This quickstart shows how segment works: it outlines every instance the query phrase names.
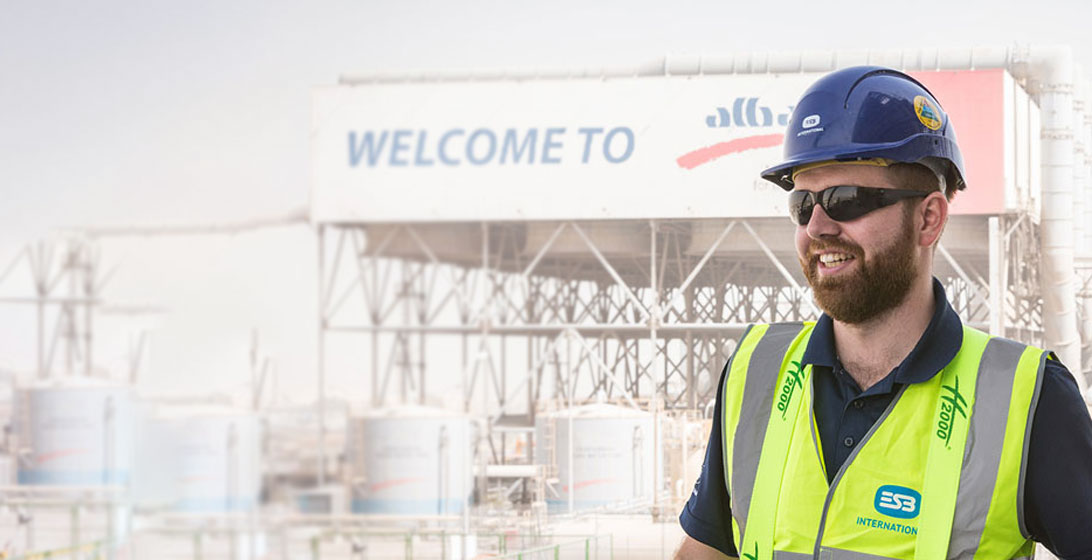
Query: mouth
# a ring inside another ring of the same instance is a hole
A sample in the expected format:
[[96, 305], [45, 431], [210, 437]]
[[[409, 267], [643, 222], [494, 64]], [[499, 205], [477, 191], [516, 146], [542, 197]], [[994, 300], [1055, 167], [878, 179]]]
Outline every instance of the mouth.
[[817, 259], [818, 263], [818, 269], [824, 273], [828, 274], [837, 272], [846, 267], [855, 259], [853, 254], [841, 252], [826, 252], [818, 255]]

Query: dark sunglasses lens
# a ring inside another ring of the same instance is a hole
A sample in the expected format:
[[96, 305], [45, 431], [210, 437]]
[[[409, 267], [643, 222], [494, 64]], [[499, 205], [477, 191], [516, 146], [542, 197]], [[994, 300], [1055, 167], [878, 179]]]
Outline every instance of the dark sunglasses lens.
[[790, 216], [794, 223], [801, 225], [806, 225], [809, 221], [811, 217], [814, 205], [812, 193], [805, 191], [792, 191], [789, 196], [789, 208]]
[[838, 221], [849, 221], [860, 217], [880, 207], [880, 198], [875, 195], [878, 191], [872, 189], [860, 188], [853, 186], [835, 186], [820, 193], [823, 208], [832, 219]]

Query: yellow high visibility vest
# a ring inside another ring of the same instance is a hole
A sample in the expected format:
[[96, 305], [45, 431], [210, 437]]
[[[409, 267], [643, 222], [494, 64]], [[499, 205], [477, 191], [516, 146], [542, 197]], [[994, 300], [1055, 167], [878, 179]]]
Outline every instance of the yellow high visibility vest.
[[1023, 521], [1023, 481], [1031, 426], [1048, 352], [965, 327], [962, 345], [953, 361], [928, 381], [905, 385], [828, 484], [813, 408], [811, 368], [800, 363], [815, 323], [784, 323], [749, 327], [731, 361], [722, 396], [725, 479], [731, 501], [733, 537], [743, 560], [995, 559], [1031, 558], [1034, 548]]

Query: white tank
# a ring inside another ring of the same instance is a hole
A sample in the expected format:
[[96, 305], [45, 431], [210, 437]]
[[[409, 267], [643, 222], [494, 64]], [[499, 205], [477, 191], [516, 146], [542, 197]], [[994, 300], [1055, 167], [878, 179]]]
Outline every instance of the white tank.
[[[595, 404], [539, 415], [535, 423], [535, 463], [556, 466], [558, 482], [555, 486], [557, 497], [547, 490], [547, 505], [552, 512], [568, 510], [571, 491], [574, 509], [585, 509], [652, 499], [654, 484], [654, 418], [644, 411], [607, 404]], [[570, 432], [572, 436], [572, 460], [570, 465], [569, 454]]]
[[147, 407], [138, 432], [139, 443], [133, 487], [134, 501], [143, 507], [165, 507], [176, 511], [193, 512], [222, 512], [251, 510], [257, 506], [261, 489], [261, 423], [251, 411], [217, 406], [174, 406]]
[[353, 494], [352, 508], [355, 513], [376, 513], [432, 515], [461, 513], [466, 506], [473, 488], [473, 478], [471, 467], [473, 428], [470, 419], [463, 415], [439, 409], [420, 407], [405, 407], [376, 410], [350, 418], [346, 452], [351, 465]]
[[[4, 371], [0, 371], [0, 430], [5, 430], [13, 427], [13, 416], [16, 396], [15, 385], [15, 377], [13, 373]], [[0, 446], [6, 443], [6, 441], [0, 440]]]
[[9, 486], [15, 484], [16, 480], [16, 459], [11, 455], [0, 453], [0, 486]]
[[65, 378], [36, 383], [21, 391], [17, 400], [16, 420], [19, 444], [18, 483], [34, 485], [123, 485], [128, 483], [131, 473], [133, 442], [132, 409], [129, 387], [101, 380], [82, 378]]

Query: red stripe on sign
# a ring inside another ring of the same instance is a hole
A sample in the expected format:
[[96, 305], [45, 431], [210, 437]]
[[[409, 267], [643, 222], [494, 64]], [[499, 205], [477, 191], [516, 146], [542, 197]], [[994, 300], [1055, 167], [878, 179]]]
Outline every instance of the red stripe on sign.
[[[596, 479], [579, 482], [574, 484], [574, 488], [578, 490], [587, 487], [595, 485], [604, 484], [608, 484], [617, 482], [619, 480], [616, 478], [608, 478], [606, 479]], [[563, 491], [568, 492], [569, 488], [568, 484], [563, 486]]]
[[369, 489], [371, 492], [375, 492], [406, 484], [411, 484], [424, 481], [425, 479], [421, 477], [413, 477], [407, 478], [395, 479], [381, 482], [370, 485]]
[[748, 150], [771, 147], [779, 145], [783, 142], [783, 134], [769, 134], [735, 139], [698, 149], [683, 155], [676, 160], [678, 165], [686, 169], [691, 169], [723, 156]]
[[87, 454], [92, 453], [90, 449], [77, 448], [75, 449], [62, 450], [49, 453], [39, 454], [36, 461], [40, 464], [75, 455]]

